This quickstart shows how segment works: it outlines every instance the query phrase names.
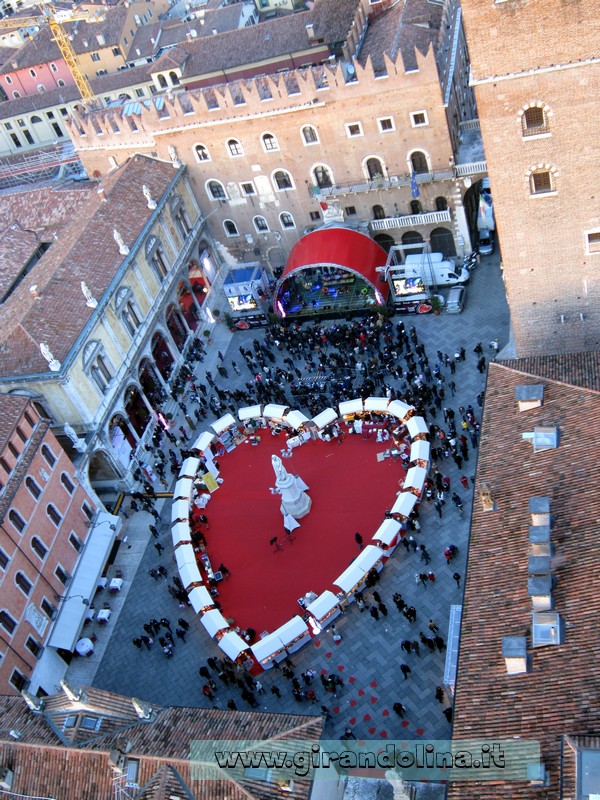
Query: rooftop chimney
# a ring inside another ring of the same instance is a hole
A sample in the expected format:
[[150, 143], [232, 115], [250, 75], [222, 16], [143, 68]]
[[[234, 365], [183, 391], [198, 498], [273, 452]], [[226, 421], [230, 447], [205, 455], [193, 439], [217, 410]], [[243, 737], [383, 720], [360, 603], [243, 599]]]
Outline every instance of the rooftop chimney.
[[531, 497], [529, 501], [529, 509], [531, 516], [531, 521], [533, 526], [551, 526], [550, 507], [550, 498], [546, 496], [542, 497]]
[[308, 39], [312, 42], [316, 41], [316, 37], [314, 29], [314, 23], [307, 23], [305, 27]]

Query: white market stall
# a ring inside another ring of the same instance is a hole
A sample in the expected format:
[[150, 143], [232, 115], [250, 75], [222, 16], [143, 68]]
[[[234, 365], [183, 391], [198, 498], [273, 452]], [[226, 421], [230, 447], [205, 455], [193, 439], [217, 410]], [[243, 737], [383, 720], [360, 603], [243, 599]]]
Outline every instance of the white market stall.
[[299, 430], [302, 426], [311, 421], [301, 412], [297, 410], [292, 410], [284, 417], [284, 422], [295, 430]]
[[182, 567], [187, 564], [196, 564], [195, 553], [192, 544], [183, 544], [175, 549], [175, 554], [178, 570], [181, 571]]
[[320, 630], [324, 628], [341, 614], [338, 597], [329, 590], [326, 590], [307, 606], [306, 610], [317, 624]]
[[191, 585], [197, 583], [202, 583], [202, 579], [196, 562], [183, 564], [179, 570], [179, 574], [182, 584], [187, 591]]
[[313, 416], [312, 421], [317, 428], [321, 430], [337, 420], [338, 415], [333, 408], [327, 408], [314, 417]]
[[190, 477], [183, 477], [178, 480], [175, 486], [173, 497], [177, 500], [178, 499], [184, 499], [189, 500], [191, 494], [193, 483], [193, 479]]
[[[399, 494], [391, 510], [391, 514], [395, 516], [400, 516], [407, 519], [413, 510], [414, 506], [418, 501], [418, 497], [413, 493], [409, 491], [404, 491]], [[406, 481], [405, 483], [405, 489], [406, 487]]]
[[187, 457], [184, 461], [180, 470], [179, 477], [182, 478], [195, 478], [200, 464], [200, 459], [196, 457]]
[[173, 545], [176, 547], [181, 544], [191, 542], [191, 532], [189, 522], [185, 521], [175, 522], [171, 529]]
[[238, 409], [238, 416], [240, 421], [245, 422], [251, 420], [262, 419], [263, 413], [263, 409], [262, 405], [254, 405], [252, 406], [245, 407]]
[[374, 412], [387, 413], [389, 404], [390, 402], [388, 398], [384, 397], [377, 397], [373, 396], [367, 398], [364, 402], [364, 410]]
[[383, 566], [383, 562], [382, 560], [384, 556], [383, 552], [380, 548], [373, 545], [366, 545], [360, 552], [353, 562], [355, 566], [367, 573], [374, 568], [379, 572]]
[[264, 406], [263, 413], [263, 418], [279, 423], [283, 422], [284, 418], [290, 409], [290, 407], [285, 405], [271, 403]]
[[345, 417], [355, 414], [363, 413], [363, 402], [361, 398], [356, 398], [356, 399], [345, 401], [340, 402], [338, 407], [340, 416]]
[[400, 537], [400, 533], [402, 528], [400, 523], [393, 519], [386, 519], [380, 526], [374, 535], [372, 539], [384, 552], [384, 557], [391, 556], [399, 541]]
[[429, 434], [429, 428], [423, 417], [419, 416], [414, 416], [407, 420], [405, 424], [412, 439]]
[[404, 483], [404, 490], [409, 491], [420, 497], [421, 495], [426, 478], [427, 471], [424, 467], [416, 466], [411, 468], [407, 471]]
[[388, 413], [392, 414], [397, 417], [399, 421], [404, 422], [408, 415], [415, 410], [413, 406], [407, 404], [399, 400], [391, 401], [388, 407]]
[[430, 444], [428, 441], [421, 439], [417, 439], [411, 444], [410, 455], [410, 463], [416, 462], [416, 465], [427, 468], [430, 456]]
[[230, 660], [234, 662], [239, 659], [240, 656], [249, 649], [248, 643], [234, 631], [227, 631], [221, 638], [218, 643], [218, 645], [224, 652]]
[[210, 593], [204, 585], [194, 587], [188, 594], [189, 600], [196, 614], [203, 613], [214, 607], [214, 601]]
[[354, 599], [352, 594], [364, 583], [366, 576], [365, 570], [361, 569], [354, 561], [337, 579], [333, 581], [334, 586], [339, 587], [351, 603]]
[[278, 662], [282, 660], [286, 657], [285, 647], [275, 632], [263, 637], [250, 648], [256, 660], [265, 669], [272, 668], [274, 660]]
[[233, 426], [237, 426], [237, 422], [235, 418], [231, 413], [228, 413], [223, 416], [211, 424], [211, 427], [214, 431], [217, 436], [219, 436], [225, 431]]
[[230, 628], [228, 621], [226, 620], [218, 609], [211, 609], [203, 614], [200, 619], [200, 622], [209, 634], [213, 638]]
[[189, 498], [187, 499], [178, 499], [173, 502], [172, 507], [171, 518], [172, 522], [183, 521], [187, 521], [189, 518]]
[[293, 653], [297, 651], [310, 637], [310, 633], [308, 627], [304, 621], [300, 616], [296, 615], [287, 622], [275, 631], [275, 632], [288, 652]]
[[216, 439], [215, 435], [205, 430], [198, 438], [191, 449], [196, 450], [203, 452], [207, 451], [210, 452], [210, 444]]

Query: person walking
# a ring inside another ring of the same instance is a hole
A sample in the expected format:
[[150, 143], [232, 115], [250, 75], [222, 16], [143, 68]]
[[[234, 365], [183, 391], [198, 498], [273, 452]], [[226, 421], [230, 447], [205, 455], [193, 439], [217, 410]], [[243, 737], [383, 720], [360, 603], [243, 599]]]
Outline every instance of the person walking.
[[153, 639], [146, 635], [144, 634], [139, 637], [143, 644], [146, 646], [147, 650], [150, 650], [153, 643]]
[[183, 629], [184, 631], [188, 631], [190, 626], [188, 622], [184, 619], [179, 617], [178, 622], [179, 627]]
[[375, 620], [379, 620], [379, 612], [377, 607], [373, 606], [370, 609], [370, 614]]
[[435, 697], [438, 702], [443, 703], [445, 699], [445, 693], [443, 687], [439, 686], [436, 689], [435, 693]]
[[428, 629], [435, 633], [438, 632], [438, 626], [434, 620], [430, 619], [428, 623]]
[[404, 677], [404, 680], [408, 679], [408, 675], [412, 672], [411, 668], [406, 664], [401, 664], [400, 667]]
[[271, 687], [271, 693], [276, 697], [279, 699], [281, 698], [281, 693], [278, 687], [274, 685], [274, 686]]
[[227, 702], [227, 708], [230, 710], [238, 710], [235, 702], [233, 698], [230, 698]]
[[356, 532], [354, 537], [357, 544], [360, 550], [364, 549], [363, 548], [363, 538], [359, 532]]
[[378, 605], [378, 609], [381, 614], [386, 618], [388, 614], [388, 610], [386, 605], [382, 602], [381, 601]]
[[398, 716], [402, 719], [404, 717], [406, 710], [402, 703], [398, 702], [393, 703], [393, 709]]
[[399, 612], [402, 612], [406, 605], [401, 595], [398, 592], [394, 593], [394, 594], [392, 599], [396, 606]]
[[443, 505], [441, 500], [438, 498], [435, 503], [434, 505], [440, 519], [442, 518], [442, 509]]
[[165, 548], [164, 547], [160, 542], [156, 542], [154, 545], [157, 551], [159, 556], [161, 555]]
[[171, 633], [172, 633], [172, 629], [171, 628], [169, 619], [165, 617], [162, 617], [160, 621], [160, 625], [165, 628]]
[[142, 647], [142, 641], [140, 637], [136, 637], [132, 639], [132, 641], [133, 645], [139, 649], [143, 648]]
[[183, 628], [177, 627], [175, 632], [177, 637], [181, 639], [184, 643], [186, 642], [185, 635], [186, 637], [186, 632]]
[[453, 579], [454, 579], [458, 587], [460, 588], [461, 582], [461, 575], [457, 572], [456, 571], [453, 575]]

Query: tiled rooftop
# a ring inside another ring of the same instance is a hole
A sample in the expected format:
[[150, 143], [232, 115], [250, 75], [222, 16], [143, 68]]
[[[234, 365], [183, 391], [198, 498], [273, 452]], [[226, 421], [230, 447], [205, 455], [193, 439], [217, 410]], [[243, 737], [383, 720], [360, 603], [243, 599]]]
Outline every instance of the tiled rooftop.
[[[600, 642], [596, 622], [599, 608], [600, 578], [597, 562], [600, 498], [594, 478], [600, 458], [600, 397], [596, 391], [575, 385], [569, 381], [583, 382], [582, 366], [586, 363], [597, 364], [598, 353], [587, 356], [556, 356], [547, 361], [539, 359], [490, 363], [476, 483], [490, 483], [498, 511], [484, 512], [477, 498], [474, 503], [460, 647], [453, 735], [456, 739], [519, 738], [540, 741], [541, 759], [549, 773], [550, 787], [535, 789], [527, 782], [483, 784], [471, 782], [450, 783], [448, 793], [450, 800], [545, 797], [560, 798], [561, 735], [586, 735], [600, 730], [600, 700], [594, 679], [600, 654]], [[531, 643], [532, 605], [528, 594], [529, 498], [547, 495], [554, 523], [550, 536], [553, 545], [554, 607], [564, 621], [564, 643], [533, 648]], [[503, 636], [526, 636], [531, 667], [527, 674], [508, 675], [502, 656]], [[531, 441], [523, 440], [521, 434], [540, 426], [559, 426], [559, 448], [534, 453]], [[516, 386], [545, 383], [543, 406], [520, 414], [515, 398]]]
[[31, 398], [13, 395], [0, 394], [0, 452], [4, 450], [22, 415]]

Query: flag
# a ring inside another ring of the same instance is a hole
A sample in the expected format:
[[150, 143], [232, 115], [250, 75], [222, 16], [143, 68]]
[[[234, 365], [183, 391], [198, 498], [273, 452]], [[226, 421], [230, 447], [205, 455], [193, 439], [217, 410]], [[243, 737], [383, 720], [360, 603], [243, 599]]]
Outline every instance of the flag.
[[411, 191], [413, 199], [419, 198], [420, 193], [419, 187], [418, 185], [416, 175], [416, 173], [413, 169], [411, 176]]

